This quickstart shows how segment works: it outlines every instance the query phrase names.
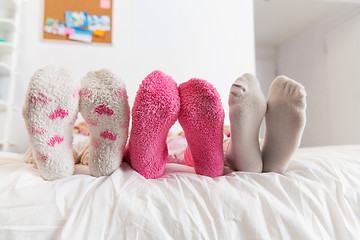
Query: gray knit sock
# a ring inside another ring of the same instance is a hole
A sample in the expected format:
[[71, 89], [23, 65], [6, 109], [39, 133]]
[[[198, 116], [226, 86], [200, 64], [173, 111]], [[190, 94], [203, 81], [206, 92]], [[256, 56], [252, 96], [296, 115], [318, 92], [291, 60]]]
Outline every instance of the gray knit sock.
[[262, 171], [262, 163], [261, 154], [258, 137], [259, 137], [259, 129], [265, 114], [266, 108], [266, 101], [260, 88], [258, 80], [252, 74], [244, 74], [234, 82], [231, 88], [229, 98], [231, 136], [230, 143], [227, 149], [224, 149], [226, 161], [234, 168], [239, 171], [260, 172]]
[[89, 167], [91, 174], [96, 177], [109, 175], [120, 166], [125, 150], [125, 145], [127, 141], [128, 134], [129, 120], [130, 113], [127, 94], [124, 82], [117, 76], [108, 70], [102, 69], [103, 70], [89, 72], [82, 79], [81, 84], [79, 109], [89, 128], [90, 136]]
[[282, 173], [287, 169], [288, 163], [293, 153], [299, 146], [306, 121], [306, 117], [305, 113], [306, 107], [306, 93], [304, 87], [295, 81], [284, 76], [280, 76], [274, 80], [270, 87], [267, 105], [267, 111], [265, 116], [266, 128], [264, 142], [262, 148], [263, 172], [275, 172]]

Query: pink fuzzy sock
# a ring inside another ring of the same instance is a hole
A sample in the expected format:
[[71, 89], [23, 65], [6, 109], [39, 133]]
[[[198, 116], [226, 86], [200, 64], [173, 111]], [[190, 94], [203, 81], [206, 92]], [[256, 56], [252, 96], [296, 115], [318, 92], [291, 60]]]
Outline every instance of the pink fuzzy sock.
[[221, 176], [223, 173], [224, 162], [223, 149], [223, 133], [224, 111], [222, 107], [220, 96], [214, 87], [209, 83], [204, 80], [198, 79], [192, 79], [187, 82], [180, 84], [179, 89], [181, 101], [181, 106], [179, 114], [179, 122], [184, 130], [188, 145], [186, 160], [188, 164], [193, 162], [196, 173], [212, 177]]
[[184, 152], [184, 160], [187, 166], [194, 167], [193, 161], [191, 153], [189, 146], [187, 146]]
[[176, 122], [180, 106], [180, 101], [179, 94], [176, 82], [169, 76], [159, 71], [154, 71], [145, 78], [142, 82], [137, 93], [132, 111], [132, 125], [129, 142], [128, 161], [136, 171], [146, 178], [157, 178], [162, 176], [168, 155], [166, 140], [168, 132], [172, 125]]

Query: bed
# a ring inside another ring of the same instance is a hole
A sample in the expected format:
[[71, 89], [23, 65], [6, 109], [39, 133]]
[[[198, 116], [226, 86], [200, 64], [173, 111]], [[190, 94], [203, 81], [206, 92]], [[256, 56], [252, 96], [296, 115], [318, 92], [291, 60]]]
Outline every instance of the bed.
[[349, 145], [307, 148], [299, 149], [292, 158], [286, 174], [233, 172], [221, 177], [211, 178], [194, 174], [193, 168], [181, 164], [173, 163], [167, 164], [164, 176], [154, 180], [148, 180], [137, 174], [125, 161], [111, 176], [97, 178], [90, 176], [87, 166], [77, 165], [75, 175], [55, 181], [46, 181], [42, 179], [34, 165], [25, 163], [23, 154], [9, 153], [0, 153], [0, 239], [182, 239], [359, 239], [360, 233], [360, 145]]

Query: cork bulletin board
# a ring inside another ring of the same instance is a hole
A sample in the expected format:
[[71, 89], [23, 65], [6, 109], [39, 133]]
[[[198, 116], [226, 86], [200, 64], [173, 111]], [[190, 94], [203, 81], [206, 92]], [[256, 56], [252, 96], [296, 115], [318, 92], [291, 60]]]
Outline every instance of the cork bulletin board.
[[[48, 39], [68, 41], [75, 41], [71, 36], [75, 36], [74, 32], [77, 33], [92, 35], [90, 42], [88, 38], [85, 40], [89, 43], [106, 43], [111, 44], [112, 40], [112, 0], [44, 0], [44, 11], [43, 34], [43, 39]], [[77, 27], [73, 29], [68, 26], [65, 12], [80, 12], [85, 14], [90, 17], [103, 17], [106, 21], [106, 30], [105, 28], [98, 30], [93, 27], [92, 31], [89, 31], [90, 27], [84, 26]], [[94, 33], [100, 33], [99, 35]], [[90, 36], [82, 35], [88, 37]]]

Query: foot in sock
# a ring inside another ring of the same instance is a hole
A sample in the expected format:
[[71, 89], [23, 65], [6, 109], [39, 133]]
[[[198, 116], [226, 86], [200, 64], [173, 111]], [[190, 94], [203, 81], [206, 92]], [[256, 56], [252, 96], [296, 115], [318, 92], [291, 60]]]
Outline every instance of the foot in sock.
[[166, 142], [168, 132], [172, 125], [176, 122], [180, 106], [180, 102], [179, 93], [176, 82], [169, 76], [159, 71], [154, 71], [145, 78], [142, 82], [137, 93], [132, 110], [132, 124], [129, 142], [128, 160], [133, 168], [136, 171], [146, 178], [157, 178], [162, 176], [168, 156], [168, 152]]
[[224, 158], [223, 153], [223, 133], [224, 111], [222, 107], [220, 96], [214, 87], [209, 83], [204, 80], [198, 79], [192, 79], [187, 82], [180, 84], [179, 89], [181, 104], [178, 120], [184, 131], [186, 139], [188, 143], [188, 147], [185, 154], [187, 157], [191, 157], [191, 160], [187, 159], [186, 162], [192, 162], [196, 173], [199, 174], [211, 177], [215, 177], [223, 175]]
[[35, 72], [30, 80], [25, 98], [25, 103], [23, 109], [23, 115], [26, 127], [29, 132], [30, 142], [40, 175], [47, 180], [53, 180], [72, 175], [74, 171], [74, 165], [72, 145], [72, 136], [73, 128], [78, 112], [78, 95], [76, 94], [77, 84], [68, 70], [60, 67], [51, 66], [47, 66]]
[[89, 168], [92, 175], [97, 177], [109, 175], [121, 165], [125, 149], [125, 145], [127, 141], [130, 113], [127, 95], [125, 85], [119, 78], [108, 70], [103, 69], [98, 71], [90, 72], [81, 80], [81, 88], [79, 92], [80, 100], [79, 109], [89, 128], [90, 135]]
[[256, 172], [262, 172], [262, 164], [261, 153], [259, 143], [259, 130], [266, 111], [266, 101], [261, 90], [258, 80], [252, 74], [244, 74], [234, 82], [231, 88], [229, 96], [229, 111], [231, 134], [230, 133], [231, 138], [229, 143], [227, 149], [224, 149], [226, 161], [235, 169], [239, 171]]
[[281, 75], [274, 80], [270, 87], [267, 106], [268, 105], [267, 111], [265, 117], [266, 127], [265, 136], [262, 148], [263, 168], [263, 172], [275, 172], [282, 173], [286, 170], [290, 159], [295, 150], [299, 147], [306, 120], [305, 109], [306, 111], [306, 93], [304, 87], [295, 81]]

